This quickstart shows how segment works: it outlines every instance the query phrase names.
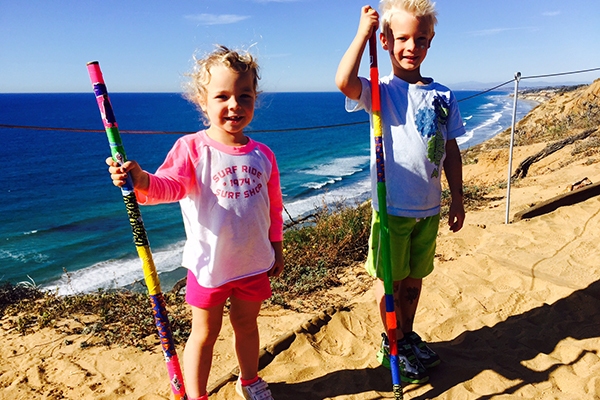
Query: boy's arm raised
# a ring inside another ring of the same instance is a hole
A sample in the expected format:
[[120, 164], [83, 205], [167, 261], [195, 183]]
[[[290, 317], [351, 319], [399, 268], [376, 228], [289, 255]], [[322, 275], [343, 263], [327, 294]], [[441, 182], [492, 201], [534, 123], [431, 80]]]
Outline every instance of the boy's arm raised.
[[339, 64], [335, 80], [338, 87], [347, 97], [353, 100], [359, 100], [362, 90], [362, 86], [358, 74], [361, 58], [367, 43], [372, 34], [376, 31], [379, 23], [379, 16], [377, 12], [369, 6], [364, 6], [361, 10], [361, 17], [357, 34]]

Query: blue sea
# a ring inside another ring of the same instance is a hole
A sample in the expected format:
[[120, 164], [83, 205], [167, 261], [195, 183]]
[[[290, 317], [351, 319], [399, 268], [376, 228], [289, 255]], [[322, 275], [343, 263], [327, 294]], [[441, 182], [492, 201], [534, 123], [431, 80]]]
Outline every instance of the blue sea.
[[[94, 95], [90, 93], [54, 94], [0, 94], [0, 125], [97, 130], [101, 132], [64, 131], [0, 127], [0, 280], [14, 283], [29, 282], [61, 294], [71, 294], [127, 286], [143, 280], [142, 268], [136, 252], [120, 190], [112, 185], [104, 161], [110, 152]], [[347, 113], [344, 109], [344, 96], [340, 93], [262, 93], [251, 125], [246, 130], [249, 136], [268, 145], [276, 155], [280, 171], [286, 218], [304, 215], [327, 203], [344, 201], [354, 204], [369, 198], [369, 135], [368, 118], [365, 112]], [[176, 93], [111, 93], [110, 97], [128, 158], [136, 160], [148, 171], [156, 170], [173, 144], [184, 133], [125, 133], [125, 131], [194, 132], [203, 127], [197, 109]], [[163, 289], [167, 290], [186, 273], [179, 265], [185, 235], [178, 203], [140, 208]], [[511, 125], [513, 99], [505, 92], [491, 92], [459, 103], [468, 134], [458, 142], [463, 149], [493, 137]], [[517, 118], [521, 118], [535, 105], [519, 100]], [[459, 100], [478, 93], [469, 91], [456, 91]]]

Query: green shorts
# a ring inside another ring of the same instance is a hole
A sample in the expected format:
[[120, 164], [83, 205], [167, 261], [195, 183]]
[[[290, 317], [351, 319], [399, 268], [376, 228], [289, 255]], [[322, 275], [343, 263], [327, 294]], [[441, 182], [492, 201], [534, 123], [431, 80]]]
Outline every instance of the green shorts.
[[[436, 245], [436, 239], [439, 227], [440, 215], [424, 218], [413, 218], [388, 215], [388, 221], [390, 236], [390, 248], [392, 275], [394, 281], [399, 281], [409, 277], [417, 279], [424, 278], [432, 272]], [[383, 262], [379, 247], [380, 231], [380, 224], [379, 213], [373, 209], [372, 226], [367, 261], [365, 266], [368, 273], [372, 276], [383, 280]]]

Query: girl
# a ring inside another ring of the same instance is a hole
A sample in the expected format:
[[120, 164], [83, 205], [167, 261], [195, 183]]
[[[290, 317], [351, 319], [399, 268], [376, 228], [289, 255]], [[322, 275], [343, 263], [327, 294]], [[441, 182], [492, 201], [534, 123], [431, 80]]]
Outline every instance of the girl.
[[271, 149], [243, 135], [243, 129], [252, 121], [257, 93], [258, 67], [251, 54], [241, 54], [219, 45], [216, 50], [203, 59], [197, 60], [188, 87], [187, 98], [199, 106], [209, 125], [207, 129], [179, 139], [155, 174], [144, 172], [134, 160], [120, 166], [110, 158], [106, 160], [114, 184], [122, 187], [127, 176], [131, 175], [140, 205], [180, 201], [187, 238], [183, 254], [183, 266], [188, 268], [186, 301], [192, 306], [192, 330], [184, 351], [183, 362], [187, 391], [190, 399], [208, 399], [206, 388], [211, 365], [214, 346], [220, 331], [225, 301], [230, 300], [230, 318], [235, 338], [235, 348], [241, 374], [236, 384], [236, 392], [245, 399], [273, 399], [267, 384], [258, 375], [259, 337], [257, 319], [262, 302], [271, 296], [269, 276], [278, 276], [283, 270], [282, 239], [283, 235], [282, 198], [276, 161]]

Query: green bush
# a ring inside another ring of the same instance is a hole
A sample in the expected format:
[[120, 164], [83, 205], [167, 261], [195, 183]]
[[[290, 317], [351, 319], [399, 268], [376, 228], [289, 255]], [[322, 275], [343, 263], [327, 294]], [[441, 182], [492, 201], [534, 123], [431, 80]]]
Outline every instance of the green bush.
[[285, 267], [284, 271], [280, 277], [272, 279], [272, 288], [274, 295], [270, 302], [285, 306], [292, 299], [304, 296], [320, 290], [331, 288], [340, 284], [338, 276], [342, 268], [346, 267], [356, 261], [361, 261], [366, 258], [368, 242], [370, 231], [371, 209], [370, 204], [352, 207], [341, 203], [333, 206], [326, 206], [316, 212], [307, 223], [285, 230], [283, 243]]

